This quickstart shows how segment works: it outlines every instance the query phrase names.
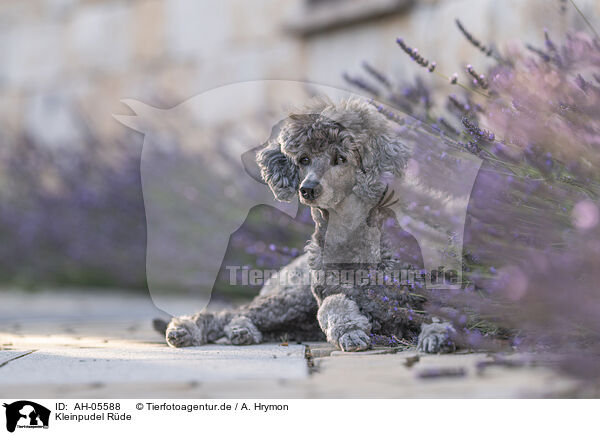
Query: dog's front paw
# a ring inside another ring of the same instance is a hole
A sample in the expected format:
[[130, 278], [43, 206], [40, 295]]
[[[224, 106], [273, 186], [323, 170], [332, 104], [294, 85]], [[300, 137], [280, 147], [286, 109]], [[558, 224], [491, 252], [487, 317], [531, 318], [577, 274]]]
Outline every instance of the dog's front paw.
[[165, 333], [167, 344], [172, 347], [181, 347], [198, 346], [206, 343], [202, 337], [202, 334], [195, 321], [190, 316], [174, 317], [167, 326], [166, 333]]
[[262, 340], [262, 334], [252, 322], [251, 320], [246, 317], [241, 316], [233, 319], [229, 324], [225, 326], [225, 333], [231, 344], [238, 345], [247, 345], [260, 343]]
[[455, 330], [450, 323], [431, 323], [433, 324], [422, 325], [421, 331], [419, 335], [417, 349], [420, 351], [428, 353], [447, 353], [454, 352], [456, 348], [454, 341]]
[[363, 330], [357, 329], [347, 332], [342, 335], [338, 341], [338, 345], [340, 349], [347, 352], [354, 351], [359, 351], [368, 349], [371, 345], [371, 340], [369, 336]]

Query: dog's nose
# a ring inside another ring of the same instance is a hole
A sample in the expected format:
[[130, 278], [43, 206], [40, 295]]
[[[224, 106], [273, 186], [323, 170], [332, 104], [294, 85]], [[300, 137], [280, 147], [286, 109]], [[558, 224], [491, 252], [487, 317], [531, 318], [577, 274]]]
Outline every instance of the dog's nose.
[[318, 189], [320, 184], [316, 181], [305, 181], [300, 188], [300, 192], [303, 198], [309, 200], [313, 200], [317, 198], [319, 194]]

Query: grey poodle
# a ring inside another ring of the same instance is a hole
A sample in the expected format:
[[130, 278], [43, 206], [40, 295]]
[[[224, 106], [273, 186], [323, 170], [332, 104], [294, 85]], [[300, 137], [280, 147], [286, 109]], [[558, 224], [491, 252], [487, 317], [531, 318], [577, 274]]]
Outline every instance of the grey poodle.
[[[323, 100], [315, 100], [312, 105], [290, 115], [283, 123], [276, 137], [272, 138], [256, 155], [262, 178], [279, 201], [290, 201], [296, 197], [310, 208], [316, 229], [306, 247], [306, 253], [281, 270], [279, 276], [271, 279], [252, 302], [239, 308], [217, 312], [203, 311], [194, 315], [173, 318], [166, 328], [166, 341], [172, 347], [195, 346], [224, 339], [232, 344], [251, 344], [277, 339], [285, 335], [294, 341], [324, 339], [341, 350], [354, 351], [369, 349], [375, 337], [383, 336], [412, 340], [418, 336], [418, 349], [427, 352], [451, 351], [455, 348], [452, 339], [454, 331], [450, 324], [434, 322], [423, 310], [426, 299], [409, 288], [373, 280], [371, 274], [383, 274], [400, 269], [401, 265], [386, 231], [385, 220], [395, 217], [390, 207], [395, 201], [386, 181], [393, 177], [402, 177], [409, 155], [408, 150], [399, 140], [388, 121], [369, 102], [359, 99], [348, 99], [336, 104]], [[300, 271], [309, 271], [309, 282], [291, 279]]]

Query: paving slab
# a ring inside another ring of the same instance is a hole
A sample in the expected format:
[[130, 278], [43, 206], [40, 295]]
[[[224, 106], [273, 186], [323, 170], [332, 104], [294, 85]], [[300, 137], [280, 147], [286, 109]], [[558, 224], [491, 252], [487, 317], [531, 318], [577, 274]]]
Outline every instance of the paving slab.
[[[283, 347], [276, 344], [263, 344], [243, 348], [231, 346], [213, 345], [184, 349], [172, 349], [165, 346], [133, 345], [118, 347], [47, 347], [12, 361], [0, 368], [0, 390], [7, 385], [18, 385], [25, 386], [43, 383], [63, 384], [145, 382], [150, 380], [154, 382], [196, 382], [257, 379], [299, 379], [307, 376], [307, 367], [304, 356], [304, 346], [294, 345]], [[4, 357], [4, 353], [9, 351], [0, 351], [0, 360]]]
[[[536, 355], [492, 355], [466, 352], [444, 355], [422, 355], [413, 350], [377, 348], [367, 352], [353, 353], [340, 352], [327, 343], [310, 343], [283, 345], [276, 343], [247, 346], [210, 345], [191, 348], [173, 349], [166, 346], [164, 338], [152, 330], [151, 319], [162, 313], [153, 306], [149, 296], [112, 293], [74, 293], [60, 292], [20, 293], [1, 294], [0, 315], [0, 397], [55, 398], [500, 398], [527, 397], [599, 397], [600, 389], [583, 386], [580, 382], [535, 362]], [[523, 362], [516, 364], [491, 364], [498, 356]], [[180, 304], [184, 313], [186, 302], [183, 297]]]
[[[145, 390], [149, 397], [162, 397], [165, 392], [172, 392], [171, 397], [177, 397], [181, 391], [197, 390], [203, 384], [229, 384], [228, 390], [236, 389], [239, 395], [238, 383], [272, 383], [276, 386], [287, 380], [307, 378], [309, 372], [305, 357], [305, 346], [296, 344], [285, 346], [273, 343], [242, 347], [221, 345], [211, 345], [181, 349], [169, 348], [162, 337], [152, 329], [152, 318], [167, 316], [153, 305], [149, 296], [117, 292], [81, 292], [48, 290], [34, 293], [18, 291], [0, 293], [0, 397], [70, 397], [98, 397], [106, 390], [116, 397], [136, 397]], [[181, 296], [173, 305], [180, 305], [182, 314], [191, 309]], [[211, 389], [213, 397], [221, 397], [218, 389]]]
[[33, 350], [26, 351], [22, 350], [0, 350], [0, 368], [12, 361], [26, 356], [35, 351]]
[[481, 371], [481, 362], [492, 362], [492, 357], [485, 353], [474, 353], [435, 355], [418, 354], [415, 350], [393, 353], [381, 353], [376, 351], [369, 354], [357, 353], [341, 353], [333, 352], [330, 357], [318, 358], [315, 362], [316, 370], [308, 382], [314, 386], [315, 397], [384, 398], [520, 398], [543, 397], [571, 397], [580, 387], [580, 383], [574, 379], [559, 375], [548, 367], [529, 365], [514, 367], [491, 366]]

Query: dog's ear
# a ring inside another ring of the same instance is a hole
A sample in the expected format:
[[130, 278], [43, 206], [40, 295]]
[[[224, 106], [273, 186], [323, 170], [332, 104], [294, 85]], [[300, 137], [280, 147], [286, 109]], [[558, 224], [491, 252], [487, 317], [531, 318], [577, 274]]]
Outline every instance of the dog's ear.
[[400, 139], [399, 135], [394, 132], [391, 127], [384, 132], [374, 137], [373, 149], [377, 150], [377, 155], [374, 162], [377, 167], [379, 174], [383, 174], [384, 172], [388, 172], [400, 177], [402, 176], [409, 160], [409, 149]]
[[408, 147], [402, 142], [391, 126], [384, 124], [379, 120], [374, 120], [373, 126], [368, 129], [368, 135], [360, 151], [364, 170], [357, 174], [357, 184], [353, 189], [359, 196], [376, 201], [380, 199], [387, 185], [395, 178], [401, 178], [404, 174], [410, 154]]
[[352, 99], [345, 104], [347, 111], [344, 115], [342, 123], [354, 133], [356, 141], [362, 145], [359, 150], [365, 171], [372, 173], [370, 178], [377, 178], [385, 174], [402, 177], [410, 155], [408, 147], [402, 142], [400, 136], [395, 129], [395, 125], [382, 114], [370, 103], [361, 99]]
[[257, 161], [262, 179], [266, 182], [278, 200], [288, 202], [293, 199], [297, 192], [299, 185], [299, 175], [297, 166], [285, 155], [281, 152], [281, 146], [278, 140], [271, 140], [266, 145], [257, 155]]

